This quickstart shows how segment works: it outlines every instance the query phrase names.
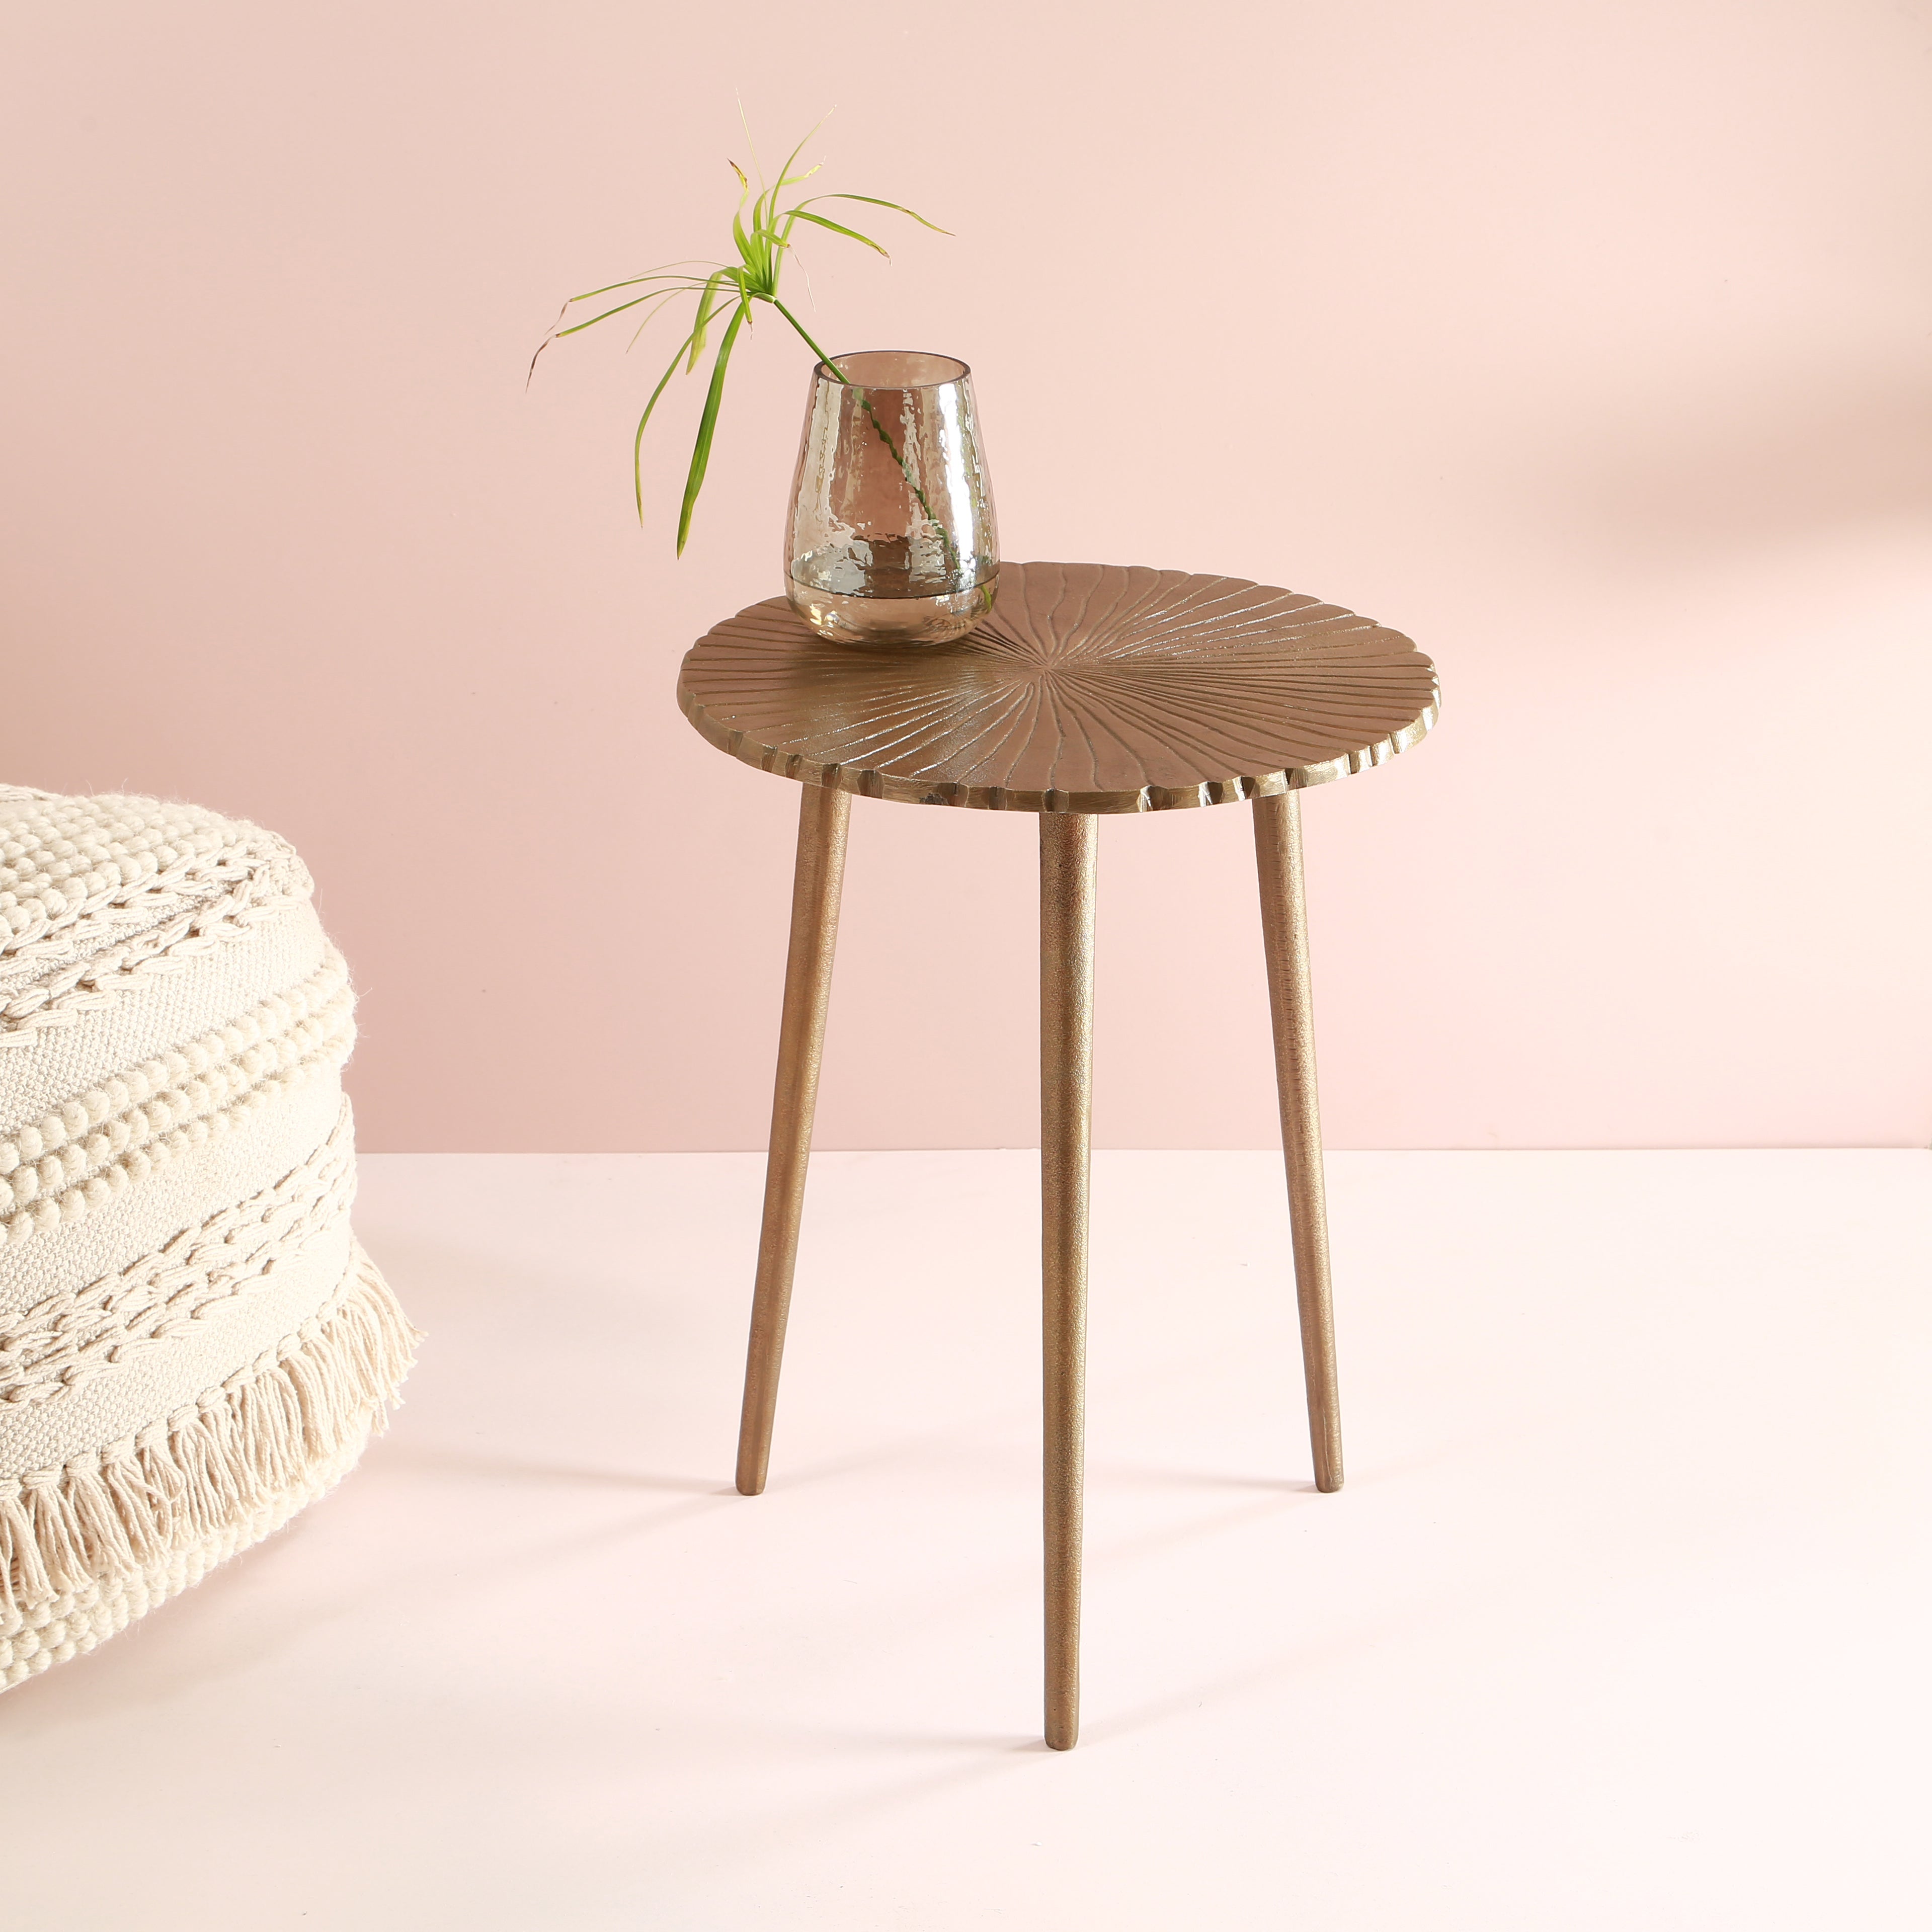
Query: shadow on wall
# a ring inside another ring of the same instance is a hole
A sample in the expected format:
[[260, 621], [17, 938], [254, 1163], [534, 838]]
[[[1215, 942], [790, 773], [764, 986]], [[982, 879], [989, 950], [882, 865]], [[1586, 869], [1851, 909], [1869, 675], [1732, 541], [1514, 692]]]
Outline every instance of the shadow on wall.
[[1574, 445], [1552, 452], [1545, 478], [1568, 496], [1580, 524], [1595, 542], [1654, 565], [1678, 566], [1730, 551], [1788, 544], [1837, 529], [1932, 514], [1932, 385], [1918, 369], [1876, 374], [1794, 368], [1721, 390], [1715, 383], [1688, 402], [1682, 390], [1634, 399], [1619, 418], [1605, 398], [1599, 462], [1580, 461]]

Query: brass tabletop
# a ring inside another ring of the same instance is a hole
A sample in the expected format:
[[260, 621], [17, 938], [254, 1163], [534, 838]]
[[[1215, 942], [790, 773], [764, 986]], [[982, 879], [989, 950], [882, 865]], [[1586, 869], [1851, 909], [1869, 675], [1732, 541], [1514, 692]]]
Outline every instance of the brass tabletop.
[[746, 762], [810, 784], [903, 802], [1034, 812], [1126, 813], [1232, 802], [1319, 784], [1379, 763], [1418, 742], [1435, 722], [1440, 696], [1433, 664], [1402, 634], [1313, 597], [1240, 579], [1138, 567], [1038, 562], [1001, 565], [995, 609], [974, 632], [950, 644], [867, 650], [820, 639], [780, 597], [754, 604], [715, 627], [686, 655], [679, 676], [679, 701], [694, 724], [711, 742]]

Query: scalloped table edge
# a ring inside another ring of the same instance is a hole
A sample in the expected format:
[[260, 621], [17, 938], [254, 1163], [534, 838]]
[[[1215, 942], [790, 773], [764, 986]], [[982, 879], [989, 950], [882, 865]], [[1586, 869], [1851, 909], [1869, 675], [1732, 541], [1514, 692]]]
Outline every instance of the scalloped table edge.
[[1059, 812], [1096, 815], [1124, 814], [1244, 802], [1325, 783], [1382, 764], [1420, 742], [1436, 722], [1440, 706], [1440, 680], [1432, 682], [1430, 700], [1415, 720], [1369, 745], [1319, 762], [1173, 788], [1148, 785], [1133, 793], [1024, 790], [998, 786], [977, 787], [895, 776], [869, 766], [820, 763], [800, 753], [784, 753], [749, 740], [745, 730], [718, 722], [686, 686], [681, 663], [678, 690], [680, 707], [694, 728], [712, 746], [755, 769], [805, 784], [893, 802], [1037, 814]]

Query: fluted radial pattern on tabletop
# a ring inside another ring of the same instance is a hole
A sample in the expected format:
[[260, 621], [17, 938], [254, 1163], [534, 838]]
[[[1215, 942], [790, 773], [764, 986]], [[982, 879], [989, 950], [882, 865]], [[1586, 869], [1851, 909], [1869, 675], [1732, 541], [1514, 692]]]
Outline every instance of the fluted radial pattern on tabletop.
[[712, 743], [748, 763], [800, 781], [904, 802], [1029, 812], [1130, 812], [1230, 802], [1326, 782], [1385, 760], [1418, 741], [1434, 723], [1439, 695], [1433, 664], [1402, 634], [1316, 598], [1236, 578], [1128, 566], [1004, 563], [994, 611], [973, 634], [948, 645], [865, 650], [820, 640], [780, 597], [751, 607], [713, 628], [685, 657], [678, 689], [686, 716]]

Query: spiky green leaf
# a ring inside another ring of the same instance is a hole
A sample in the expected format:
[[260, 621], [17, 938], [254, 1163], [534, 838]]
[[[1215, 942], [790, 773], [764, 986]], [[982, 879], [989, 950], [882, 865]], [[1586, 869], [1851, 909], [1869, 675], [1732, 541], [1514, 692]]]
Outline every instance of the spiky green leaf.
[[692, 338], [688, 335], [676, 351], [664, 374], [652, 391], [640, 418], [634, 440], [634, 484], [638, 518], [641, 524], [643, 515], [641, 486], [641, 442], [647, 424], [659, 399], [688, 350]]
[[687, 540], [693, 512], [704, 480], [721, 403], [728, 360], [739, 330], [749, 312], [749, 302], [741, 301], [719, 344], [689, 469], [680, 512], [676, 544], [677, 554], [680, 556]]
[[950, 236], [952, 232], [938, 226], [908, 207], [875, 197], [848, 193], [835, 193], [811, 198], [814, 202], [832, 199], [856, 201], [888, 208], [905, 214], [934, 232]]
[[718, 286], [732, 272], [720, 268], [705, 284], [698, 303], [698, 314], [686, 368], [686, 374], [693, 373], [698, 358], [704, 349], [709, 323], [718, 310], [711, 306]]
[[889, 252], [878, 242], [828, 218], [811, 213], [802, 208], [793, 212], [793, 219], [808, 222], [860, 242], [890, 260]]

